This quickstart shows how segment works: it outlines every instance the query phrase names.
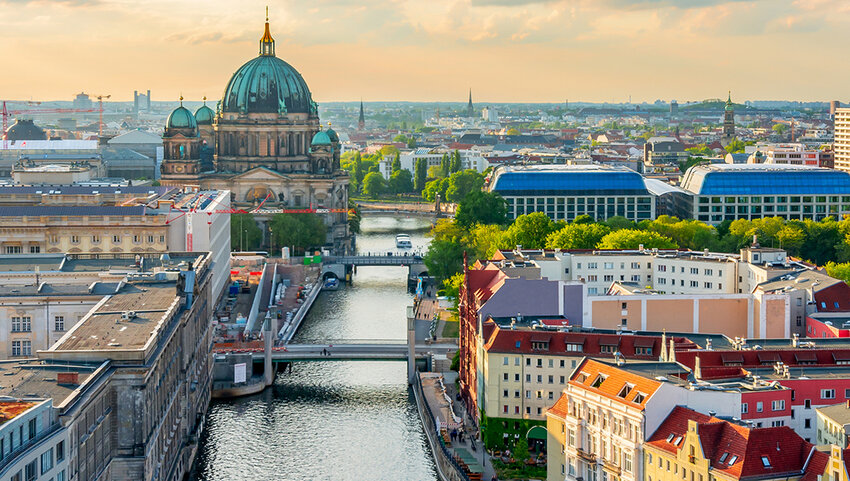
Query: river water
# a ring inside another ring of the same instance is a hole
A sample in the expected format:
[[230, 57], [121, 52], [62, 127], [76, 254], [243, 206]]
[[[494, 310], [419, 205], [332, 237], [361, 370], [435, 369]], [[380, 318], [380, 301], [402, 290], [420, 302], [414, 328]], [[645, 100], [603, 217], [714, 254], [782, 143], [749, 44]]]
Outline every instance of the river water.
[[[437, 479], [435, 468], [413, 399], [407, 388], [405, 362], [340, 362], [294, 362], [291, 373], [278, 374], [274, 386], [260, 394], [234, 400], [212, 401], [196, 464], [198, 480], [396, 480], [425, 481]], [[399, 341], [406, 339], [406, 307], [412, 303], [412, 296], [406, 292], [406, 267], [365, 267], [358, 270], [351, 285], [334, 292], [321, 293], [294, 340], [386, 339]], [[427, 220], [414, 218], [364, 217], [357, 240], [359, 253], [395, 251], [395, 234], [402, 231], [409, 233], [415, 250], [425, 250], [428, 241], [424, 235], [430, 225]]]

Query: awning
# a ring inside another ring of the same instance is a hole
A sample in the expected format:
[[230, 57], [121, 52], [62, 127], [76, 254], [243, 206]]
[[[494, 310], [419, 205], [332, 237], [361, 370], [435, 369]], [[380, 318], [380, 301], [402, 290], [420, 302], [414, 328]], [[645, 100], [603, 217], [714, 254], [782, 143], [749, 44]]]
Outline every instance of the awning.
[[850, 351], [833, 351], [832, 355], [834, 359], [836, 362], [845, 361], [850, 361]]
[[725, 353], [721, 355], [722, 362], [725, 364], [743, 364], [743, 356], [739, 353]]
[[528, 432], [526, 438], [528, 439], [547, 440], [547, 433], [546, 429], [542, 426], [533, 426]]
[[761, 364], [780, 362], [781, 358], [778, 353], [774, 352], [758, 352], [758, 358]]
[[803, 362], [817, 362], [817, 355], [813, 352], [799, 352], [795, 354], [795, 358], [798, 363]]
[[656, 340], [655, 338], [647, 337], [636, 337], [634, 340], [634, 347], [654, 347]]
[[618, 346], [619, 344], [619, 339], [615, 338], [608, 338], [606, 339], [604, 338], [599, 340], [599, 344], [603, 346]]

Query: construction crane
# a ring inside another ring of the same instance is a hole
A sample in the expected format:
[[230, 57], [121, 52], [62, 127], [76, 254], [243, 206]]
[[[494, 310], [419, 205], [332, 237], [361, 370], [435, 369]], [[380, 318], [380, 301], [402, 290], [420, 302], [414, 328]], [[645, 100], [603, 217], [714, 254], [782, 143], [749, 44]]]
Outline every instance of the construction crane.
[[95, 97], [98, 101], [99, 120], [98, 124], [99, 128], [98, 137], [102, 137], [103, 133], [103, 99], [109, 99], [112, 95], [96, 95]]
[[[93, 108], [87, 109], [65, 108], [43, 108], [35, 109], [13, 110], [7, 109], [6, 101], [2, 101], [2, 110], [0, 110], [0, 116], [2, 116], [2, 124], [3, 150], [8, 149], [8, 144], [6, 140], [6, 132], [9, 126], [9, 118], [21, 115], [56, 114], [57, 113], [92, 113], [98, 110]], [[101, 117], [102, 115], [102, 105], [101, 107]], [[35, 102], [30, 102], [28, 103], [32, 104]]]

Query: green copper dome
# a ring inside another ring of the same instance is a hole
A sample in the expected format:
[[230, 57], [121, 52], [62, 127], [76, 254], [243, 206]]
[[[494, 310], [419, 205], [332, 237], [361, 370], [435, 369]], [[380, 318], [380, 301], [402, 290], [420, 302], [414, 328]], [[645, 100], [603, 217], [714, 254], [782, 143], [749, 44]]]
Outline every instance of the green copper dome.
[[325, 132], [329, 138], [333, 143], [338, 143], [339, 141], [339, 137], [337, 133], [330, 127], [330, 123], [329, 122], [328, 127], [328, 128]]
[[169, 114], [166, 123], [166, 129], [197, 129], [197, 123], [195, 117], [189, 110], [182, 106], [182, 101], [181, 105]]
[[311, 145], [331, 145], [331, 140], [327, 133], [323, 131], [318, 131], [312, 139]]
[[212, 125], [213, 121], [215, 115], [212, 109], [204, 104], [195, 112], [194, 116], [198, 125]]
[[286, 62], [272, 55], [262, 55], [249, 61], [239, 68], [229, 81], [222, 98], [221, 108], [223, 112], [248, 113], [316, 113], [316, 106], [311, 97], [310, 90], [299, 72]]

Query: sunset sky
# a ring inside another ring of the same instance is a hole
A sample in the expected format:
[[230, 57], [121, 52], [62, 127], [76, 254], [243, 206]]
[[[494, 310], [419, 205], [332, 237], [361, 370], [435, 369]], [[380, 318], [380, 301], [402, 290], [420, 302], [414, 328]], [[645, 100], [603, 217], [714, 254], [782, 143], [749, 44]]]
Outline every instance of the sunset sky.
[[256, 54], [264, 20], [264, 6], [268, 4], [277, 54], [301, 72], [318, 102], [359, 100], [462, 101], [471, 86], [476, 101], [512, 102], [613, 101], [695, 100], [723, 96], [731, 88], [734, 99], [850, 100], [848, 49], [850, 42], [850, 2], [843, 0], [381, 0], [50, 0], [0, 0], [0, 35], [4, 68], [0, 81], [0, 99], [70, 100], [75, 93], [112, 94], [114, 100], [132, 100], [132, 91], [151, 89], [154, 101], [176, 99], [181, 92], [187, 99], [219, 98], [232, 72]]

